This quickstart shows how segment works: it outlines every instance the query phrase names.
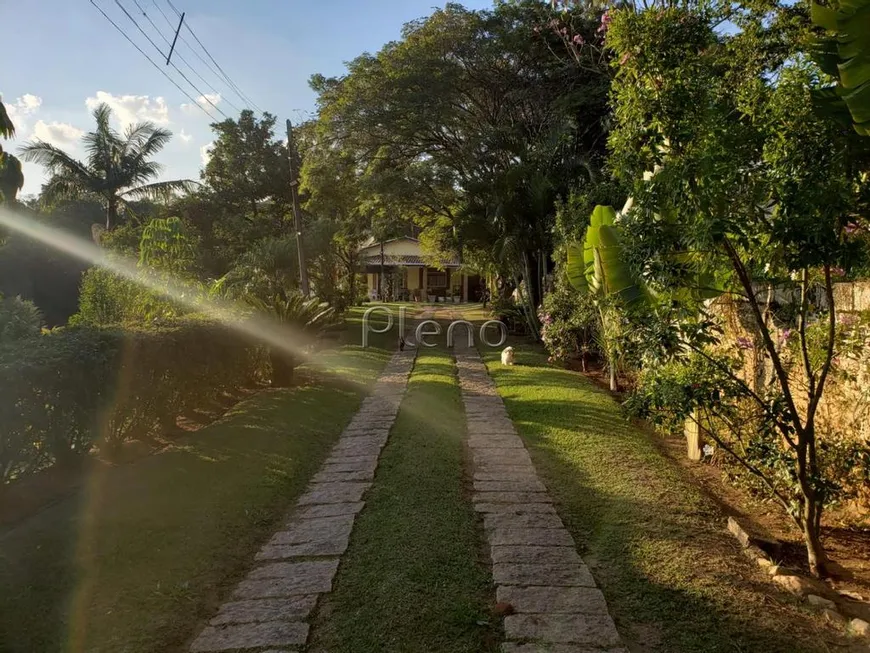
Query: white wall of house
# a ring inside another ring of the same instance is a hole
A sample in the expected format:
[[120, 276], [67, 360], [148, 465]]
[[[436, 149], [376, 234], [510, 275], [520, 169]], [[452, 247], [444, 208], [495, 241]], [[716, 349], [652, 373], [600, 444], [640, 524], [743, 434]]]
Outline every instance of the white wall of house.
[[[399, 239], [384, 243], [384, 252], [385, 256], [421, 256], [421, 248], [419, 242], [409, 239]], [[376, 243], [359, 251], [361, 257], [375, 257], [380, 256], [380, 244]]]

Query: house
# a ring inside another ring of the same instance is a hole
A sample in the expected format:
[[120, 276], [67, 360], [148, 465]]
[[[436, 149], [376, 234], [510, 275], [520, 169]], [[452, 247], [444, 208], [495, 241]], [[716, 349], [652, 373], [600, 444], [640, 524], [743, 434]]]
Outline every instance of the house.
[[389, 300], [443, 302], [455, 302], [480, 301], [482, 278], [477, 275], [469, 275], [462, 271], [460, 262], [456, 259], [438, 261], [435, 266], [428, 265], [424, 258], [419, 240], [411, 237], [401, 237], [381, 242], [369, 241], [359, 251], [360, 266], [367, 278], [367, 294], [369, 298]]

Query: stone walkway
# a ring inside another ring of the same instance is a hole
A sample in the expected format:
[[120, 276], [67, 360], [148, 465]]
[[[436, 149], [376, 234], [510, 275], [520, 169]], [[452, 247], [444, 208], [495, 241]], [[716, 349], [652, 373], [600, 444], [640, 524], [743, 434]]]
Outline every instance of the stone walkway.
[[468, 441], [473, 457], [474, 486], [473, 499], [475, 511], [482, 513], [486, 537], [489, 544], [498, 602], [511, 604], [513, 612], [504, 618], [506, 641], [502, 646], [503, 653], [614, 653], [625, 652], [603, 596], [576, 550], [574, 542], [552, 505], [552, 499], [538, 477], [529, 455], [516, 431], [477, 351], [465, 349], [456, 353], [459, 376], [468, 425]]
[[231, 600], [220, 607], [219, 611], [194, 641], [190, 649], [194, 653], [233, 650], [278, 653], [297, 650], [307, 642], [309, 627], [307, 621], [321, 594], [329, 592], [342, 555], [346, 549], [356, 516], [364, 506], [363, 498], [372, 483], [381, 450], [385, 444], [407, 386], [416, 351], [396, 352], [375, 384], [372, 394], [363, 401], [360, 409], [346, 428], [326, 461], [296, 505], [284, 527], [256, 555], [256, 565], [234, 590]]

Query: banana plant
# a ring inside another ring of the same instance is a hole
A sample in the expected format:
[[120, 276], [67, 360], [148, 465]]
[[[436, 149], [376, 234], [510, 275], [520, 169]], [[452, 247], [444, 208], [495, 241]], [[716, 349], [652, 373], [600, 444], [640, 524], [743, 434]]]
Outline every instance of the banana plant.
[[817, 105], [825, 111], [835, 116], [850, 118], [855, 130], [861, 135], [870, 136], [870, 0], [836, 0], [830, 7], [813, 2], [811, 10], [811, 17], [816, 26], [825, 30], [829, 33], [816, 41], [812, 57], [824, 72], [839, 80], [837, 86], [819, 89], [815, 94]]
[[616, 224], [617, 213], [612, 207], [599, 205], [593, 210], [583, 243], [575, 242], [568, 245], [566, 270], [569, 282], [576, 291], [592, 294], [600, 316], [600, 324], [610, 377], [610, 389], [615, 392], [619, 389], [617, 372], [619, 352], [618, 342], [621, 326], [616, 306], [635, 306], [648, 300], [648, 291], [635, 277], [623, 258], [619, 230]]

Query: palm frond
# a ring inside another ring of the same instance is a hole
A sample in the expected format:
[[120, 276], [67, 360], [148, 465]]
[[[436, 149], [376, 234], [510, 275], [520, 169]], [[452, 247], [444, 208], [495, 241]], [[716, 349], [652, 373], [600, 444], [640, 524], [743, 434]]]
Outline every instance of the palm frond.
[[1, 101], [0, 104], [0, 136], [7, 138], [12, 138], [15, 134], [15, 128], [9, 116], [5, 107]]
[[84, 180], [94, 177], [85, 164], [73, 158], [55, 146], [38, 139], [22, 146], [19, 151], [21, 158], [26, 161], [36, 163], [44, 166], [54, 173], [68, 173], [78, 175]]
[[169, 200], [177, 193], [184, 193], [191, 192], [197, 188], [199, 184], [192, 180], [173, 180], [154, 183], [136, 187], [123, 192], [120, 196], [133, 199]]
[[164, 148], [172, 137], [172, 133], [168, 130], [156, 127], [147, 123], [138, 127], [150, 127], [150, 132], [142, 132], [147, 135], [139, 141], [136, 141], [130, 152], [135, 160], [141, 161], [152, 156]]
[[82, 186], [79, 179], [75, 177], [61, 173], [50, 178], [42, 187], [40, 195], [40, 201], [44, 207], [51, 208], [61, 201], [66, 200], [73, 200], [96, 196], [94, 192], [87, 188]]

